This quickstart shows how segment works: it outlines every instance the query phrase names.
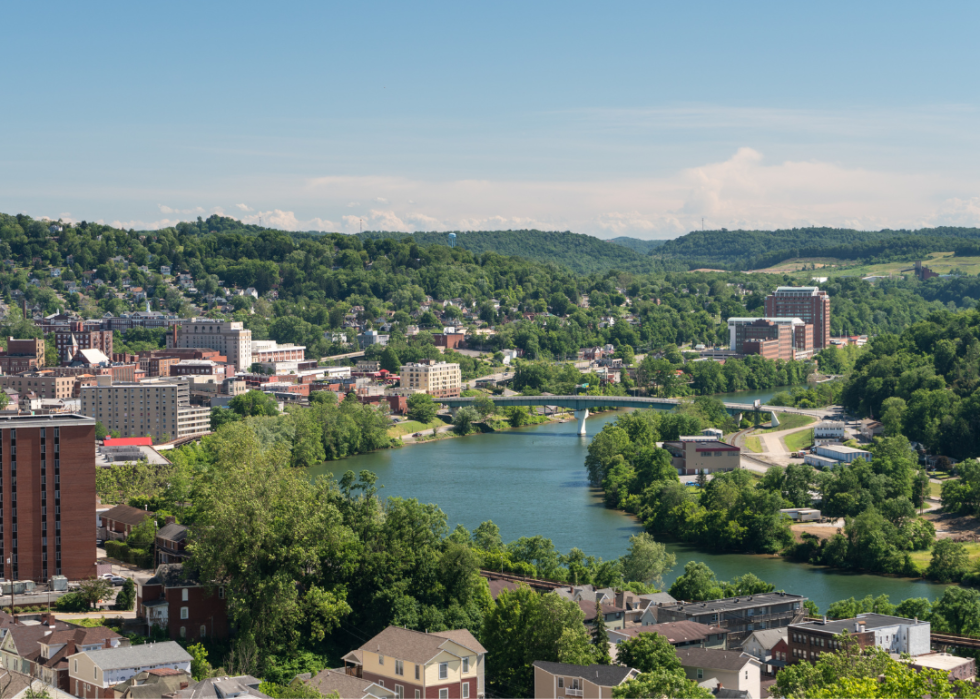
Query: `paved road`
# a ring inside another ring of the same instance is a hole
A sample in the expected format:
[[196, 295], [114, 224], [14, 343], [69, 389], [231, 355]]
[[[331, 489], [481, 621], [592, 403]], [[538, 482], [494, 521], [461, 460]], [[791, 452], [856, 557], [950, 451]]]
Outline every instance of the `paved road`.
[[496, 381], [505, 380], [511, 380], [514, 376], [514, 371], [504, 371], [486, 376], [480, 377], [464, 382], [464, 388], [476, 388], [476, 382], [489, 379]]

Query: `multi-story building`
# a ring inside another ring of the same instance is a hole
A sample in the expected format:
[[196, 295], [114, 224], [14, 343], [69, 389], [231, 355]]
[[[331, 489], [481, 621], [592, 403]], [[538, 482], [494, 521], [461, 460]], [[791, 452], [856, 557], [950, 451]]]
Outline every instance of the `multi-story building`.
[[362, 333], [357, 335], [359, 346], [363, 349], [373, 345], [387, 346], [391, 335], [386, 334], [381, 334], [374, 330], [367, 330]]
[[114, 699], [113, 686], [126, 681], [144, 671], [162, 668], [169, 668], [190, 674], [193, 657], [175, 641], [161, 642], [96, 650], [83, 651], [67, 657], [71, 693], [74, 697], [101, 699]]
[[818, 444], [824, 444], [830, 442], [839, 443], [847, 438], [845, 424], [841, 421], [825, 420], [814, 426], [814, 441]]
[[95, 506], [95, 420], [80, 415], [58, 414], [43, 416], [0, 416], [0, 558], [6, 579], [46, 582], [55, 575], [64, 575], [73, 581], [94, 577], [96, 569], [95, 525], [92, 516]]
[[106, 627], [80, 628], [46, 617], [37, 625], [12, 625], [0, 646], [0, 654], [6, 669], [39, 678], [49, 685], [67, 693], [70, 687], [68, 668], [65, 658], [79, 652], [129, 646], [130, 640]]
[[190, 407], [190, 381], [186, 378], [164, 378], [160, 377], [136, 383], [127, 382], [83, 387], [80, 392], [81, 402], [81, 413], [96, 419], [110, 432], [117, 431], [124, 437], [151, 436], [157, 442], [166, 435], [171, 439], [210, 432], [210, 409]]
[[588, 697], [596, 699], [612, 699], [613, 689], [641, 674], [638, 670], [620, 665], [596, 665], [585, 666], [554, 662], [536, 661], [532, 664], [534, 668], [534, 698], [539, 699], [549, 699], [569, 697]]
[[734, 470], [740, 467], [740, 451], [739, 447], [708, 439], [692, 439], [682, 438], [681, 441], [664, 442], [663, 447], [671, 454], [672, 464], [677, 470], [679, 475], [696, 475], [700, 473], [709, 474]]
[[[916, 657], [930, 652], [931, 632], [930, 622], [872, 613], [868, 613], [849, 619], [827, 621], [826, 616], [820, 621], [790, 624], [788, 630], [789, 657], [787, 661], [790, 665], [804, 660], [815, 662], [823, 652], [831, 652], [843, 648], [846, 642], [854, 642], [862, 649], [871, 646], [880, 648], [886, 652], [898, 654], [904, 653]], [[846, 641], [843, 635], [846, 630], [848, 636]]]
[[104, 353], [107, 357], [111, 357], [113, 353], [113, 332], [109, 330], [103, 330], [93, 329], [81, 321], [71, 321], [66, 328], [55, 329], [55, 343], [60, 357], [63, 363], [69, 363], [77, 350], [92, 349], [97, 349]]
[[208, 638], [222, 639], [228, 637], [229, 629], [224, 587], [203, 585], [194, 574], [184, 569], [182, 563], [160, 564], [152, 578], [137, 579], [136, 616], [146, 622], [148, 634], [154, 626], [164, 629], [172, 639], [202, 640]]
[[830, 299], [827, 293], [816, 287], [778, 287], [774, 293], [765, 298], [765, 317], [770, 318], [799, 318], [806, 324], [813, 326], [813, 347], [816, 352], [830, 346]]
[[5, 374], [10, 374], [37, 369], [45, 365], [45, 341], [41, 339], [17, 339], [9, 337], [6, 350], [0, 349], [0, 370]]
[[395, 691], [396, 697], [414, 699], [482, 699], [485, 695], [485, 649], [467, 629], [426, 633], [390, 626], [359, 648], [343, 657], [348, 673]]
[[803, 621], [806, 611], [803, 607], [806, 597], [780, 592], [772, 592], [741, 597], [695, 602], [681, 602], [659, 605], [656, 610], [657, 623], [686, 620], [727, 629], [729, 646], [735, 646], [752, 632], [758, 629], [778, 628]]
[[409, 364], [401, 366], [401, 387], [417, 391], [421, 391], [437, 397], [452, 397], [460, 395], [461, 387], [461, 372], [459, 364], [453, 363], [437, 362], [430, 360], [414, 364]]
[[299, 361], [305, 360], [305, 346], [290, 344], [292, 343], [279, 344], [273, 340], [267, 340], [261, 341], [253, 340], [252, 345], [252, 363]]
[[0, 376], [0, 388], [11, 388], [22, 394], [34, 391], [40, 398], [49, 399], [63, 399], [72, 398], [76, 381], [76, 377], [64, 376], [56, 376], [52, 371], [35, 371], [6, 376]]
[[813, 353], [813, 328], [798, 318], [759, 318], [733, 317], [728, 319], [730, 350], [739, 354], [757, 354], [769, 359], [789, 360], [810, 358]]
[[251, 331], [243, 328], [242, 321], [218, 321], [201, 318], [195, 318], [175, 328], [174, 332], [167, 336], [167, 348], [209, 348], [217, 350], [240, 371], [247, 371], [253, 362], [252, 355], [252, 342]]

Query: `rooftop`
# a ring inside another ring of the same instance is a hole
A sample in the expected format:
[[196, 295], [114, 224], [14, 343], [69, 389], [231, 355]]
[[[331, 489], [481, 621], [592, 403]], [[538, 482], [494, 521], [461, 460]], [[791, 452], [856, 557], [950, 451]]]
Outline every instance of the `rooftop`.
[[774, 605], [786, 604], [795, 602], [802, 604], [807, 598], [803, 596], [780, 592], [772, 592], [755, 595], [687, 603], [683, 601], [673, 605], [664, 605], [662, 609], [674, 610], [691, 614], [716, 613], [727, 611]]
[[586, 666], [544, 661], [535, 661], [533, 665], [551, 674], [586, 679], [600, 686], [611, 687], [617, 686], [634, 676], [637, 671], [631, 668], [615, 665], [601, 665], [595, 664]]
[[720, 634], [728, 634], [727, 630], [715, 626], [711, 626], [691, 621], [676, 621], [644, 626], [632, 627], [615, 631], [615, 633], [632, 637], [642, 633], [655, 633], [664, 637], [672, 644], [686, 643], [706, 639], [709, 635]]
[[856, 625], [863, 623], [864, 630], [872, 630], [878, 628], [884, 628], [899, 625], [920, 625], [929, 626], [929, 622], [894, 616], [869, 613], [867, 614], [860, 614], [856, 617], [850, 619], [818, 621], [790, 625], [795, 629], [806, 631], [818, 631], [836, 634], [846, 631], [853, 633]]
[[830, 450], [837, 453], [848, 454], [871, 454], [867, 450], [856, 448], [834, 443], [835, 444], [829, 444], [816, 447], [819, 449], [823, 449]]
[[737, 651], [730, 651], [702, 648], [677, 648], [676, 653], [683, 667], [696, 667], [721, 670], [735, 671], [739, 670], [747, 664], [752, 663], [760, 664], [756, 658], [748, 654]]
[[192, 656], [177, 643], [172, 641], [160, 643], [154, 643], [84, 652], [96, 666], [103, 670], [110, 670], [143, 667], [166, 663], [180, 663], [192, 661]]
[[908, 662], [916, 666], [924, 668], [930, 668], [949, 671], [959, 667], [967, 663], [973, 662], [973, 658], [955, 656], [945, 653], [929, 653], [911, 658]]

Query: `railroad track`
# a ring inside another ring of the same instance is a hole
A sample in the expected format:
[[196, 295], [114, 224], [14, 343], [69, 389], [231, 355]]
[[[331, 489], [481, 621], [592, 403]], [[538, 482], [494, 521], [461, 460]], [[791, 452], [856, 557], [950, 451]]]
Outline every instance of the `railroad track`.
[[975, 638], [958, 636], [946, 634], [931, 633], [931, 640], [933, 644], [940, 645], [953, 646], [963, 648], [967, 648], [980, 649], [980, 639]]
[[520, 576], [508, 573], [480, 569], [481, 576], [511, 582], [517, 582], [526, 584], [531, 587], [551, 590], [564, 587], [569, 587], [569, 583], [563, 583]]

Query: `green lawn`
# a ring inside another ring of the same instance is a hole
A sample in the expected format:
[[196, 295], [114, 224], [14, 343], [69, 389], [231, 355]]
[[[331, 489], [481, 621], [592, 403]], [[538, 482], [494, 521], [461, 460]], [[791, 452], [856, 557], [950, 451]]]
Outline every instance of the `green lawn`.
[[756, 453], [761, 453], [763, 450], [759, 438], [756, 436], [748, 436], [745, 441], [745, 447], [749, 450]]
[[[909, 553], [914, 564], [919, 568], [920, 572], [924, 572], [930, 563], [931, 557], [931, 550], [919, 551]], [[980, 557], [980, 543], [964, 543], [970, 560], [971, 564], [975, 563]]]
[[798, 451], [813, 446], [813, 429], [801, 431], [786, 435], [783, 439], [786, 446], [789, 451]]
[[942, 484], [930, 482], [929, 484], [930, 490], [930, 496], [936, 498], [941, 498], [941, 494]]
[[761, 428], [756, 430], [757, 433], [768, 433], [799, 428], [811, 424], [817, 420], [813, 416], [791, 413], [777, 416], [780, 424], [776, 427]]
[[388, 429], [388, 435], [391, 437], [399, 437], [417, 432], [431, 431], [432, 427], [441, 427], [448, 424], [438, 417], [426, 425], [420, 422], [411, 420], [399, 423]]

